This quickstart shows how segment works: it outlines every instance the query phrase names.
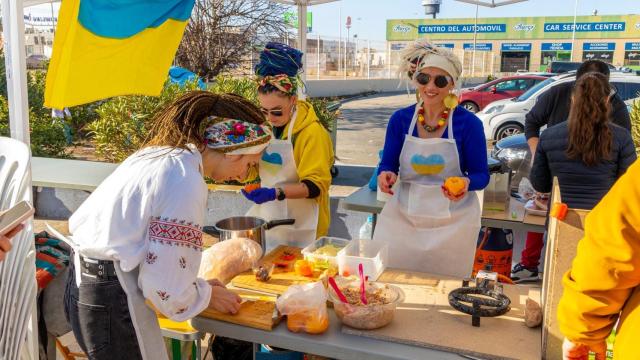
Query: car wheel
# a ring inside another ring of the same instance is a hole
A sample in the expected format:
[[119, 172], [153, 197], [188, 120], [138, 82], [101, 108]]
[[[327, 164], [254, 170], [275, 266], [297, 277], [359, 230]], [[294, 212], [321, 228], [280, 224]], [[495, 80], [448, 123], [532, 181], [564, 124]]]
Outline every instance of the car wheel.
[[474, 103], [470, 101], [466, 101], [462, 103], [461, 102], [461, 106], [467, 110], [473, 113], [475, 113], [479, 111], [479, 106]]
[[515, 123], [510, 123], [504, 125], [500, 127], [496, 133], [495, 140], [498, 141], [504, 138], [522, 133], [524, 129], [522, 125]]

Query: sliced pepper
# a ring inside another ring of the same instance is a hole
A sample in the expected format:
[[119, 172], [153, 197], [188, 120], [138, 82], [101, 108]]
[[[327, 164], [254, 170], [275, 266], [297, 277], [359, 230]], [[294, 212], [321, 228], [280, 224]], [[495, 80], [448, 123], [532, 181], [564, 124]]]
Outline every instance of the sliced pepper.
[[310, 263], [306, 260], [297, 260], [294, 265], [294, 269], [296, 274], [302, 276], [310, 277], [313, 275], [313, 271]]

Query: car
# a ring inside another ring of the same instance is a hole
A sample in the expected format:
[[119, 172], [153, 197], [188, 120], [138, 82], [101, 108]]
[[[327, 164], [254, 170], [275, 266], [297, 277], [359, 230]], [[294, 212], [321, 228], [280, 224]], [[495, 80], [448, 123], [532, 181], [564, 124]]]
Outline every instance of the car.
[[463, 89], [460, 96], [460, 102], [461, 106], [473, 113], [475, 113], [485, 108], [490, 103], [497, 100], [511, 98], [519, 96], [532, 87], [546, 79], [544, 76], [532, 75], [520, 75], [497, 79], [470, 89]]
[[[560, 61], [551, 61], [548, 66], [547, 71], [550, 73], [560, 74], [572, 71], [576, 71], [581, 66], [582, 62]], [[611, 72], [617, 71], [617, 68], [611, 64], [607, 64]]]
[[[475, 115], [482, 121], [485, 132], [485, 137], [489, 140], [497, 141], [510, 136], [524, 132], [524, 124], [526, 115], [535, 104], [539, 97], [546, 91], [552, 87], [569, 82], [575, 81], [575, 72], [568, 73], [549, 78], [539, 83], [518, 97], [511, 99], [500, 100], [492, 103]], [[611, 73], [610, 78], [610, 82], [616, 89], [618, 94], [623, 101], [629, 100], [637, 97], [640, 90], [640, 76], [621, 73]]]

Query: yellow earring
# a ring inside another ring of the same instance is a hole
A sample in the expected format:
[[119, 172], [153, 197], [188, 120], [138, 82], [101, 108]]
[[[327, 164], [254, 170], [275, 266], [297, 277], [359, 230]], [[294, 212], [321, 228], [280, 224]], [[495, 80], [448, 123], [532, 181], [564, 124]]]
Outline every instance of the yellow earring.
[[453, 109], [458, 105], [459, 101], [458, 97], [453, 93], [449, 93], [444, 99], [443, 101], [444, 105], [447, 109]]

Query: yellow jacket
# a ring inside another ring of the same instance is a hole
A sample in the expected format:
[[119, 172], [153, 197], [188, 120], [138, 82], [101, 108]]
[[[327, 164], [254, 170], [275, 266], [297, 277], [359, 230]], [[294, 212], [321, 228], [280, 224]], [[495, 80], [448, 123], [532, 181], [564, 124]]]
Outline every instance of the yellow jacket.
[[[319, 206], [319, 216], [316, 236], [319, 237], [327, 235], [330, 223], [329, 189], [332, 179], [330, 171], [334, 161], [333, 145], [329, 133], [320, 122], [311, 104], [301, 100], [297, 104], [297, 115], [292, 136], [293, 140], [294, 159], [297, 166], [297, 173], [300, 180], [310, 180], [320, 188], [320, 195], [315, 199]], [[282, 132], [281, 139], [287, 139], [290, 121]]]
[[564, 292], [558, 307], [558, 319], [561, 331], [570, 340], [577, 343], [593, 344], [605, 341], [619, 318], [614, 350], [615, 359], [640, 359], [640, 161], [636, 161], [618, 181], [610, 191], [586, 218], [584, 238], [579, 242], [576, 256], [571, 268], [563, 278]]

